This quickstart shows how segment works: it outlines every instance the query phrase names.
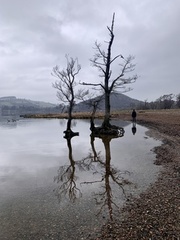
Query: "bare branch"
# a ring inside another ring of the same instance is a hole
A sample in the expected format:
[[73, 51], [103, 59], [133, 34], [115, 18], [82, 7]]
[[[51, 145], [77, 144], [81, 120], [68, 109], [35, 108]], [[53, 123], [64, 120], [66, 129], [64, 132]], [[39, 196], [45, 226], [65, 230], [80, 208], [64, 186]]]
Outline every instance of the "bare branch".
[[124, 58], [121, 54], [119, 55], [118, 55], [111, 60], [110, 64], [112, 64], [116, 59], [120, 57], [124, 59]]
[[100, 83], [97, 84], [93, 83], [88, 83], [82, 82], [81, 85], [82, 85], [95, 86], [93, 87], [99, 86], [104, 89], [104, 86]]
[[[91, 60], [93, 66], [101, 65], [104, 66], [106, 65], [107, 57], [105, 51], [101, 50], [101, 45], [97, 43], [97, 40], [95, 43], [95, 50], [96, 52], [93, 59], [90, 59], [90, 62]], [[102, 60], [103, 63], [102, 63], [96, 60]]]

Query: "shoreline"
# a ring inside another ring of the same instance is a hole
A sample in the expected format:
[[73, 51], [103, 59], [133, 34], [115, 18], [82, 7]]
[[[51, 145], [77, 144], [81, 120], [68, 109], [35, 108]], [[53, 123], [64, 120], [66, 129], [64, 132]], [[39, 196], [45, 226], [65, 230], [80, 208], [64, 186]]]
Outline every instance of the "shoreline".
[[[179, 200], [180, 184], [180, 164], [179, 166], [180, 158], [180, 111], [177, 111], [173, 117], [173, 113], [169, 114], [165, 110], [164, 112], [149, 114], [150, 113], [140, 114], [136, 122], [149, 128], [150, 129], [147, 134], [163, 142], [161, 146], [155, 148], [156, 158], [155, 164], [163, 166], [160, 172], [157, 181], [148, 187], [149, 188], [137, 198], [135, 198], [124, 206], [121, 211], [123, 213], [118, 222], [110, 222], [103, 226], [101, 236], [96, 238], [96, 240], [111, 240], [109, 239], [123, 240], [179, 240], [180, 238], [179, 218], [180, 214]], [[119, 119], [127, 120], [130, 117], [127, 114], [119, 116]]]

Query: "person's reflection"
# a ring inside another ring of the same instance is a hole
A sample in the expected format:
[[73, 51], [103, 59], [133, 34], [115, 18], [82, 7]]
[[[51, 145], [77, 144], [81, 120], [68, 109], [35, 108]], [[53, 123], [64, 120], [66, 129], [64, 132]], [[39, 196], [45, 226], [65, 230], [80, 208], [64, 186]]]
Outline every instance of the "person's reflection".
[[59, 203], [63, 197], [68, 195], [69, 199], [74, 202], [77, 198], [81, 196], [82, 194], [80, 190], [77, 186], [76, 182], [77, 178], [76, 174], [75, 176], [76, 163], [73, 158], [71, 140], [73, 138], [66, 138], [69, 152], [69, 157], [70, 165], [65, 165], [60, 167], [58, 171], [58, 175], [54, 177], [54, 181], [58, 183], [59, 185], [54, 191], [56, 196], [58, 197]]
[[135, 135], [137, 130], [136, 126], [136, 122], [133, 122], [132, 125], [132, 131], [133, 135]]

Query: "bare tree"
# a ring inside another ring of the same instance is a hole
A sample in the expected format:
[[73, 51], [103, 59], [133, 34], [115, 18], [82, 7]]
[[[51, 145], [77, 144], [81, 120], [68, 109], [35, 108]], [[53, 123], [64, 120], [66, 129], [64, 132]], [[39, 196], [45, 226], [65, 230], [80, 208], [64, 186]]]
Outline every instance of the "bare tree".
[[180, 107], [180, 94], [176, 95], [176, 105], [179, 109]]
[[57, 89], [57, 96], [59, 100], [66, 104], [68, 104], [68, 118], [67, 127], [66, 131], [71, 131], [71, 126], [72, 114], [73, 108], [75, 104], [75, 100], [80, 98], [80, 96], [82, 97], [87, 94], [89, 93], [83, 89], [79, 89], [77, 90], [75, 89], [78, 84], [77, 80], [76, 82], [76, 77], [79, 73], [81, 69], [81, 67], [79, 63], [77, 58], [73, 59], [74, 58], [70, 58], [66, 55], [67, 64], [66, 69], [60, 69], [58, 65], [53, 68], [52, 75], [58, 79], [54, 84], [53, 82], [53, 87]]
[[[125, 89], [125, 85], [128, 84], [135, 82], [137, 78], [137, 75], [124, 77], [126, 73], [128, 76], [128, 74], [133, 71], [135, 66], [132, 62], [135, 58], [133, 56], [129, 56], [125, 59], [121, 54], [114, 56], [116, 57], [112, 57], [112, 47], [114, 39], [114, 24], [115, 14], [114, 12], [112, 20], [111, 27], [107, 27], [110, 37], [108, 44], [107, 52], [103, 51], [99, 43], [95, 42], [95, 50], [96, 52], [93, 59], [91, 59], [93, 66], [97, 68], [100, 72], [100, 77], [103, 77], [104, 81], [96, 84], [92, 83], [87, 83], [83, 82], [82, 84], [85, 85], [89, 85], [99, 89], [99, 88], [103, 91], [105, 98], [105, 115], [104, 120], [102, 126], [103, 128], [107, 129], [111, 127], [110, 122], [110, 96], [112, 92], [113, 92], [122, 90], [127, 91], [131, 89]], [[119, 63], [119, 72], [115, 77], [112, 73], [112, 67], [116, 61], [117, 60], [121, 60]]]
[[157, 107], [161, 109], [168, 109], [172, 108], [172, 107], [174, 103], [174, 99], [173, 101], [174, 95], [175, 94], [166, 94], [160, 97], [156, 100], [157, 104]]
[[92, 110], [90, 120], [90, 130], [93, 131], [94, 131], [95, 126], [94, 125], [94, 121], [96, 112], [99, 107], [100, 104], [104, 97], [105, 96], [101, 95], [94, 98], [91, 98], [87, 101], [85, 103], [88, 107], [92, 108]]

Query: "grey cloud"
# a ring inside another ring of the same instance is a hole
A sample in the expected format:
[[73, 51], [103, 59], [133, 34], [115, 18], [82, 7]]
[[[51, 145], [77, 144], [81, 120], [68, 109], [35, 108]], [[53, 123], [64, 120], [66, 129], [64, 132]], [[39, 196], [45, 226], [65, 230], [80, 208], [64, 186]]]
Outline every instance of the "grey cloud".
[[93, 56], [94, 52], [93, 47], [95, 41], [101, 42], [106, 50], [107, 44], [103, 41], [108, 41], [109, 37], [106, 26], [111, 24], [112, 14], [116, 11], [115, 26], [115, 40], [113, 50], [115, 55], [120, 53], [127, 57], [130, 54], [135, 55], [136, 68], [135, 73], [141, 76], [134, 85], [133, 83], [134, 90], [126, 95], [143, 100], [145, 99], [154, 100], [163, 94], [172, 93], [178, 94], [179, 77], [180, 71], [178, 66], [180, 50], [179, 46], [180, 36], [178, 25], [180, 18], [180, 2], [177, 0], [170, 1], [166, 0], [159, 0], [155, 1], [149, 0], [132, 0], [128, 1], [124, 0], [93, 0], [85, 2], [82, 0], [64, 0], [60, 1], [56, 0], [34, 0], [30, 1], [18, 0], [0, 0], [0, 19], [1, 23], [0, 34], [0, 58], [1, 86], [0, 96], [9, 95], [15, 95], [18, 97], [37, 99], [41, 99], [56, 102], [55, 90], [50, 86], [54, 80], [51, 75], [52, 67], [57, 64], [64, 67], [65, 63], [65, 54], [78, 58], [82, 68], [79, 78], [97, 82], [98, 76], [97, 72], [90, 66], [89, 58]]

